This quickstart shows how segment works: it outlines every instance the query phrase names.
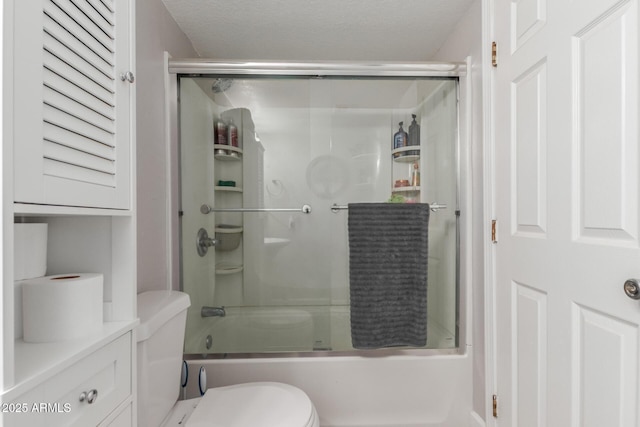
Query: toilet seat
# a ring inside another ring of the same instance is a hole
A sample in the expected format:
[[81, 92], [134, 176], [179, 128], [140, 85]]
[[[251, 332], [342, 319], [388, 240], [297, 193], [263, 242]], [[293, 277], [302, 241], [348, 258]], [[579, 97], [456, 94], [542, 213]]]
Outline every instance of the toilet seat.
[[187, 421], [186, 427], [315, 427], [319, 425], [316, 411], [308, 396], [302, 390], [287, 384], [272, 382], [256, 382], [208, 389]]

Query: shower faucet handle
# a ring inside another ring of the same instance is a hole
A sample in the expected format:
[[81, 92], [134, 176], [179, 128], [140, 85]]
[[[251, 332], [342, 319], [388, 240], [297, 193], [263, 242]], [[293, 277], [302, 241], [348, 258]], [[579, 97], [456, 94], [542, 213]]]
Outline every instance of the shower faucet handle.
[[201, 257], [204, 257], [208, 251], [208, 248], [216, 245], [220, 242], [214, 238], [210, 238], [207, 231], [203, 228], [200, 228], [197, 234], [196, 242], [198, 255]]

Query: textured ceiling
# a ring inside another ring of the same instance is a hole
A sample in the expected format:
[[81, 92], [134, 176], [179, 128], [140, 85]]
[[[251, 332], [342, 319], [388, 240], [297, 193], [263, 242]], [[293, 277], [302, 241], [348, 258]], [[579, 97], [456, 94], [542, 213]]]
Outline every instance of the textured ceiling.
[[190, 40], [200, 56], [205, 58], [239, 60], [341, 60], [364, 61], [428, 61], [437, 51], [462, 16], [474, 0], [163, 0], [169, 12]]

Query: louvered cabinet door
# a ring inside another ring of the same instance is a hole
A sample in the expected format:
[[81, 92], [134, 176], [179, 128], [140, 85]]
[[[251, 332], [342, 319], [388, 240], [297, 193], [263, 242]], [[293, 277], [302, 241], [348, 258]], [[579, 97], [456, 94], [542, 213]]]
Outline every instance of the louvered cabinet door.
[[132, 147], [131, 138], [133, 78], [131, 72], [132, 38], [130, 0], [14, 0], [14, 93], [14, 201], [21, 203], [124, 209], [130, 208]]

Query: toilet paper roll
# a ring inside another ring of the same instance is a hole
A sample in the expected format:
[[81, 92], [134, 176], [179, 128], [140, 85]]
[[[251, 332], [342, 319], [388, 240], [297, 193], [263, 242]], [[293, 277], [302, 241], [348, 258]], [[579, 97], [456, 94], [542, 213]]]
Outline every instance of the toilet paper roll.
[[25, 342], [52, 342], [79, 339], [86, 337], [97, 331], [102, 327], [103, 319], [103, 274], [84, 273], [86, 274], [71, 274], [48, 276], [22, 281], [23, 325], [23, 338]]
[[14, 280], [20, 280], [41, 277], [46, 274], [47, 242], [47, 235], [48, 225], [45, 223], [14, 223]]

